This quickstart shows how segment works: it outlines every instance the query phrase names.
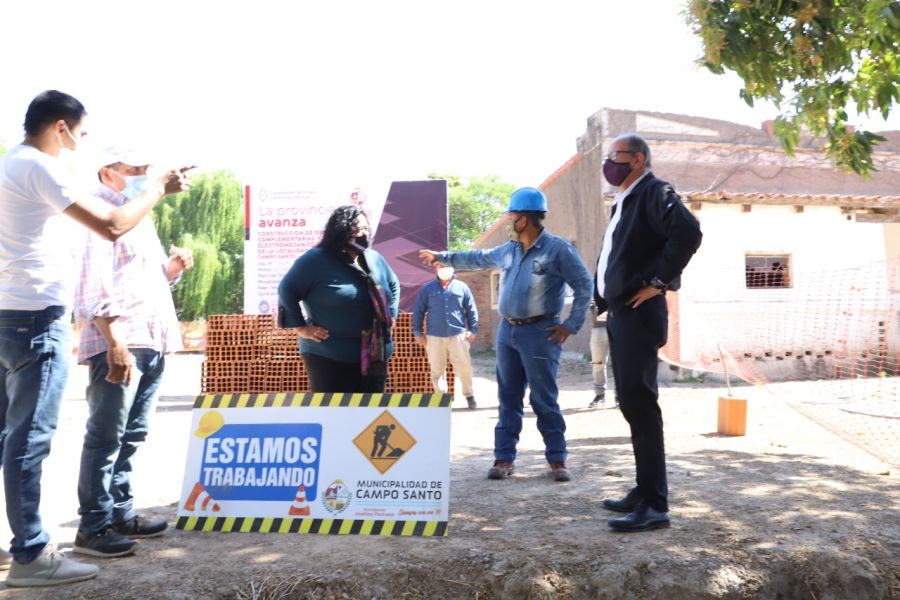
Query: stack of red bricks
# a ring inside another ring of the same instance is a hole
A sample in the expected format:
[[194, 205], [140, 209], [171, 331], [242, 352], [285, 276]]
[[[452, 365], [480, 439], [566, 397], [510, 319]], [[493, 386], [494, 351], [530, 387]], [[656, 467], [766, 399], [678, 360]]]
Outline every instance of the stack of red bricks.
[[[309, 392], [309, 381], [299, 353], [298, 335], [295, 330], [277, 328], [273, 315], [210, 315], [207, 321], [206, 358], [202, 367], [201, 392], [209, 393]], [[416, 344], [412, 332], [411, 313], [400, 313], [393, 330], [394, 354], [389, 362], [386, 393], [432, 393], [430, 370], [425, 349]], [[446, 373], [450, 395], [454, 392], [454, 378], [451, 366]]]
[[[388, 365], [388, 379], [386, 388], [387, 392], [405, 393], [410, 392], [432, 392], [430, 369], [425, 349], [415, 342], [412, 329], [412, 313], [401, 312], [396, 320], [392, 334], [395, 344], [394, 353]], [[448, 368], [445, 376], [449, 386], [448, 392], [453, 395], [455, 384], [452, 366], [448, 364]]]
[[206, 343], [206, 359], [202, 365], [201, 380], [201, 391], [205, 393], [228, 392], [256, 392], [265, 390], [266, 369], [261, 359], [261, 348], [260, 343], [262, 332], [270, 330], [275, 327], [274, 317], [270, 315], [210, 315], [207, 320]]

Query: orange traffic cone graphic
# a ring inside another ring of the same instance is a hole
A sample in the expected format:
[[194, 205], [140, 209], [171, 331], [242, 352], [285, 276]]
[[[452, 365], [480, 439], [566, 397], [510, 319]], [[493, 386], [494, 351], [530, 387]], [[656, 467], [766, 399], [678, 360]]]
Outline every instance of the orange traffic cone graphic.
[[305, 487], [301, 484], [298, 488], [295, 498], [289, 510], [289, 515], [294, 516], [310, 516], [310, 508], [307, 503]]
[[200, 482], [196, 482], [184, 506], [184, 510], [192, 512], [219, 512], [220, 508], [219, 503], [215, 502]]

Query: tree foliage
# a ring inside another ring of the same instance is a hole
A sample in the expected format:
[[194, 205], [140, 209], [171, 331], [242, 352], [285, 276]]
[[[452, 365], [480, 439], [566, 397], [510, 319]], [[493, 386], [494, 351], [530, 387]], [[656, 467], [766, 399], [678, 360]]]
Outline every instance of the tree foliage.
[[210, 314], [240, 313], [243, 309], [243, 199], [240, 182], [229, 172], [217, 172], [195, 177], [188, 192], [164, 198], [154, 209], [153, 218], [164, 248], [174, 245], [192, 249], [194, 259], [194, 268], [186, 273], [173, 292], [180, 320], [194, 320]]
[[509, 196], [515, 189], [515, 185], [502, 181], [498, 176], [472, 177], [464, 184], [459, 176], [433, 174], [428, 175], [429, 179], [444, 179], [448, 181], [449, 224], [449, 249], [453, 251], [468, 250], [480, 236], [502, 216], [506, 209]]
[[717, 75], [729, 70], [738, 74], [745, 84], [739, 95], [751, 106], [759, 99], [772, 100], [781, 112], [775, 123], [775, 131], [788, 155], [792, 155], [804, 126], [815, 136], [826, 138], [826, 154], [840, 167], [865, 175], [874, 169], [872, 158], [873, 147], [885, 138], [868, 131], [854, 131], [848, 124], [848, 107], [866, 115], [873, 111], [887, 117], [895, 103], [900, 103], [900, 55], [897, 48], [900, 35], [900, 2], [892, 0], [691, 0], [685, 17], [704, 42], [704, 65]]

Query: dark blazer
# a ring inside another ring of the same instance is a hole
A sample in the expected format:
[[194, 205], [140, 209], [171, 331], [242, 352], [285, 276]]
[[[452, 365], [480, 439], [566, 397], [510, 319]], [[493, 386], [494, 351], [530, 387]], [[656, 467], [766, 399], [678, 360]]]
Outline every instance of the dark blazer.
[[594, 279], [594, 298], [600, 312], [621, 306], [654, 277], [669, 285], [669, 289], [676, 290], [680, 287], [680, 274], [700, 245], [702, 237], [698, 221], [685, 206], [670, 184], [648, 173], [620, 203], [621, 217], [612, 238], [612, 247], [606, 271], [604, 297], [600, 298], [596, 290], [596, 272]]

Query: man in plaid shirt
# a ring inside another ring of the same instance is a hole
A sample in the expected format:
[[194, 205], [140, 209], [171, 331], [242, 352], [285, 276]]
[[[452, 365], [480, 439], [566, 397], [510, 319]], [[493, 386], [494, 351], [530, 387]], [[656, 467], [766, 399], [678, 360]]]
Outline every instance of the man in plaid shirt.
[[[90, 365], [89, 384], [86, 391], [89, 413], [81, 460], [78, 490], [81, 520], [73, 552], [108, 557], [133, 553], [137, 538], [158, 536], [169, 526], [164, 520], [139, 517], [133, 507], [131, 476], [134, 454], [147, 434], [149, 417], [165, 367], [165, 355], [183, 348], [170, 288], [193, 263], [190, 250], [172, 247], [166, 257], [152, 220], [148, 216], [130, 232], [113, 243], [91, 233], [86, 242], [75, 300], [75, 313], [80, 332], [78, 363]], [[102, 185], [96, 195], [114, 206], [121, 206], [141, 193], [147, 180], [148, 161], [125, 150], [111, 148], [104, 151], [98, 174]]]

